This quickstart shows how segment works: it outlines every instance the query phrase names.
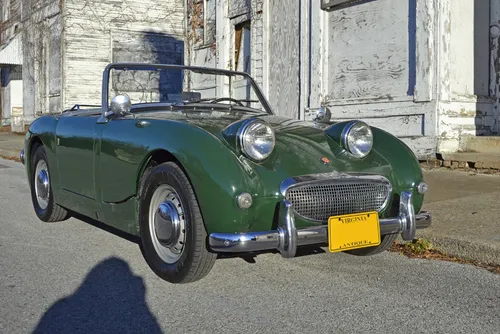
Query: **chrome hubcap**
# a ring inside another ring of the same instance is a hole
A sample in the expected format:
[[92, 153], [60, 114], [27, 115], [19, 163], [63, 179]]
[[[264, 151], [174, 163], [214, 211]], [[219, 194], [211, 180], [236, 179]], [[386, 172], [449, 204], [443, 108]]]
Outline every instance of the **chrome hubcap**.
[[50, 192], [50, 181], [48, 169], [46, 162], [44, 160], [40, 160], [36, 165], [35, 176], [35, 191], [38, 204], [42, 210], [46, 209], [48, 205]]
[[186, 238], [185, 233], [185, 227], [184, 210], [177, 192], [171, 187], [167, 185], [161, 185], [155, 191], [152, 196], [149, 211], [149, 230], [154, 247], [159, 257], [165, 262], [171, 264], [179, 260], [183, 252]]

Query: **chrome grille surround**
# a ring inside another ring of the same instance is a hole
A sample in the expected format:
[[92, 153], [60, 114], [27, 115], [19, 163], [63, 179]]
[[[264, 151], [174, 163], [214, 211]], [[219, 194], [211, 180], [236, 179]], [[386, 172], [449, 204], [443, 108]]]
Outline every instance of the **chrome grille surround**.
[[281, 187], [281, 191], [284, 196], [292, 205], [295, 214], [305, 219], [317, 222], [326, 223], [329, 217], [337, 215], [373, 211], [381, 212], [387, 207], [392, 191], [392, 186], [388, 179], [380, 175], [368, 174], [347, 174], [334, 172], [332, 173], [306, 175], [288, 179], [282, 182]]

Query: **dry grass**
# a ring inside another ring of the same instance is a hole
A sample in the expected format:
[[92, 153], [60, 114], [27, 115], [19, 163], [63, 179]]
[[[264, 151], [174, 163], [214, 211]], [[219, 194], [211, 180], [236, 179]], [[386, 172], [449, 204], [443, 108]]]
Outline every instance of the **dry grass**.
[[7, 155], [0, 154], [0, 158], [7, 159], [5, 160], [10, 160], [18, 162], [21, 162], [19, 158], [20, 157], [9, 156], [5, 156]]
[[12, 132], [11, 126], [10, 125], [6, 125], [4, 126], [0, 126], [0, 132], [5, 133], [10, 133], [14, 135], [18, 135], [23, 136], [25, 135], [29, 127], [30, 126], [25, 126], [25, 131], [21, 132]]
[[489, 264], [477, 261], [462, 259], [454, 256], [450, 256], [437, 249], [433, 248], [432, 244], [424, 239], [418, 239], [411, 242], [405, 243], [398, 243], [396, 240], [389, 251], [393, 252], [397, 252], [410, 258], [416, 258], [432, 260], [439, 260], [472, 265], [486, 269], [496, 274], [500, 274], [500, 265]]

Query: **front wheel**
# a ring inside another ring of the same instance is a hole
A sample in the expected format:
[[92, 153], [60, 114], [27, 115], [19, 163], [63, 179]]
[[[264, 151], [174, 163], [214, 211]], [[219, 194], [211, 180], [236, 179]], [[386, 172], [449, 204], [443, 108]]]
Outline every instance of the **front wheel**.
[[141, 181], [139, 208], [139, 218], [141, 242], [141, 250], [146, 261], [155, 274], [161, 278], [172, 283], [186, 283], [198, 280], [206, 276], [212, 268], [218, 255], [209, 251], [206, 242], [207, 236], [202, 216], [194, 192], [188, 179], [180, 167], [171, 161], [159, 165], [146, 172]]

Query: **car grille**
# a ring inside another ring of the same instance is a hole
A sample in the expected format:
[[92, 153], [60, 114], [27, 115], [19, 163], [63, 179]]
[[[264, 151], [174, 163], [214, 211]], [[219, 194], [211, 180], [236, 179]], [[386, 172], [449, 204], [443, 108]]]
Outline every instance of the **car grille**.
[[330, 216], [354, 213], [374, 211], [381, 211], [384, 207], [391, 191], [390, 184], [375, 182], [360, 181], [339, 182], [333, 181], [330, 183], [308, 183], [304, 185], [297, 185], [292, 187], [287, 190], [285, 198], [292, 204], [295, 213], [309, 220], [327, 222]]

